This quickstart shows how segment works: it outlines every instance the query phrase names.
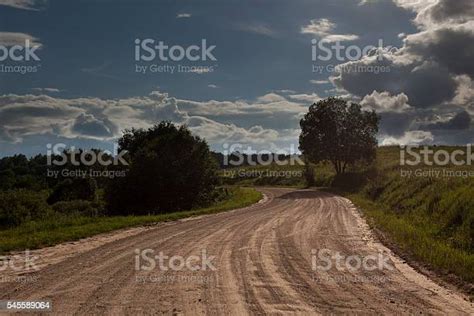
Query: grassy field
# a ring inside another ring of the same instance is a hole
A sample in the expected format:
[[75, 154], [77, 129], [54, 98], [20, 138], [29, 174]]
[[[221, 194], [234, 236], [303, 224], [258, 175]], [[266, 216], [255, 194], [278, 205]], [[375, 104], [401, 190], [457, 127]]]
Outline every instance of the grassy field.
[[33, 249], [57, 244], [63, 242], [76, 240], [98, 234], [112, 231], [118, 229], [130, 227], [158, 223], [156, 222], [170, 221], [193, 216], [216, 213], [247, 206], [260, 201], [262, 194], [251, 188], [234, 187], [229, 189], [230, 193], [229, 198], [210, 207], [181, 212], [169, 213], [160, 215], [140, 216], [88, 217], [83, 216], [71, 217], [70, 216], [58, 217], [42, 221], [32, 221], [21, 225], [17, 227], [4, 230], [0, 230], [0, 253], [5, 253], [12, 250]]
[[[453, 275], [465, 283], [474, 283], [474, 166], [453, 166], [437, 167], [421, 164], [417, 166], [400, 166], [400, 147], [383, 147], [378, 149], [376, 162], [370, 166], [355, 166], [345, 175], [337, 177], [329, 164], [313, 165], [316, 185], [348, 197], [361, 208], [372, 226], [379, 229], [389, 241], [394, 243], [403, 253], [443, 275]], [[303, 177], [276, 178], [260, 177], [228, 177], [233, 174], [227, 169], [225, 181], [235, 183], [294, 186], [302, 188], [305, 184]], [[303, 166], [272, 166], [268, 169], [293, 170], [304, 170]], [[242, 170], [261, 170], [269, 167], [241, 167]], [[436, 147], [451, 152], [460, 148], [452, 147]], [[458, 172], [450, 175], [443, 175], [443, 171]], [[470, 171], [473, 176], [466, 176]], [[411, 171], [411, 177], [406, 176]]]

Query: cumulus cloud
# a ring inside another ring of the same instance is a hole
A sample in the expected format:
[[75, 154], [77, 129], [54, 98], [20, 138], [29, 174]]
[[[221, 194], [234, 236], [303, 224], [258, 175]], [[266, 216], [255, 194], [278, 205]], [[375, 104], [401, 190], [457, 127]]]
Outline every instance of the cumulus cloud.
[[474, 20], [460, 24], [445, 24], [431, 28], [416, 34], [408, 35], [405, 40], [404, 53], [416, 57], [420, 60], [431, 60], [440, 64], [447, 68], [451, 73], [459, 75], [466, 74], [474, 78], [474, 64], [472, 61], [474, 57]]
[[[399, 53], [386, 51], [377, 56], [365, 56], [359, 60], [346, 63], [336, 67], [336, 74], [332, 76], [331, 80], [337, 87], [359, 97], [362, 97], [373, 92], [373, 90], [382, 91], [386, 91], [393, 95], [397, 95], [403, 93], [407, 95], [411, 102], [411, 105], [417, 107], [430, 107], [450, 100], [455, 96], [457, 85], [455, 80], [446, 67], [433, 62], [413, 63], [408, 56]], [[375, 69], [386, 70], [375, 73]]]
[[469, 113], [474, 114], [474, 81], [470, 77], [466, 75], [458, 76], [455, 79], [458, 84], [458, 88], [457, 88], [455, 97], [452, 101], [453, 104], [459, 105], [465, 108]]
[[381, 144], [382, 146], [397, 145], [412, 145], [427, 144], [432, 143], [434, 139], [432, 133], [428, 131], [423, 131], [420, 130], [416, 131], [409, 131], [404, 133], [404, 135], [398, 138], [392, 137], [387, 137], [382, 140]]
[[398, 6], [415, 11], [417, 11], [425, 9], [431, 5], [437, 2], [439, 0], [393, 0]]
[[306, 34], [310, 34], [315, 36], [321, 39], [329, 42], [344, 41], [350, 41], [357, 40], [359, 37], [353, 34], [334, 34], [333, 32], [337, 26], [337, 25], [328, 19], [325, 18], [321, 19], [312, 19], [308, 25], [301, 27], [301, 33]]
[[312, 102], [304, 101], [299, 101], [291, 99], [292, 95], [287, 94], [284, 96], [273, 92], [259, 97], [254, 100], [219, 101], [215, 100], [204, 101], [184, 100], [177, 100], [179, 108], [187, 113], [191, 116], [203, 116], [209, 118], [228, 124], [235, 124], [247, 128], [258, 125], [268, 128], [279, 130], [287, 128], [292, 129], [298, 126], [298, 122], [302, 114], [307, 111], [308, 107]]
[[223, 124], [204, 117], [191, 117], [184, 122], [193, 132], [203, 137], [210, 142], [215, 144], [232, 143], [246, 143], [255, 144], [272, 142], [278, 140], [279, 134], [277, 131], [264, 128], [260, 126], [255, 126], [249, 129], [245, 129], [232, 124]]
[[81, 113], [74, 121], [71, 130], [74, 134], [83, 135], [81, 136], [96, 138], [100, 139], [113, 137], [118, 131], [118, 127], [107, 118], [99, 119], [90, 114]]
[[374, 110], [377, 112], [403, 112], [411, 108], [408, 102], [408, 98], [406, 94], [402, 93], [393, 96], [388, 92], [384, 92], [380, 93], [374, 90], [371, 95], [366, 95], [360, 103], [363, 107], [367, 109]]
[[426, 128], [430, 130], [465, 130], [470, 128], [471, 122], [471, 116], [466, 111], [462, 111], [462, 112], [456, 114], [451, 118], [447, 120], [441, 121], [427, 125]]
[[415, 20], [415, 23], [421, 27], [426, 28], [434, 25], [445, 24], [462, 23], [471, 20], [474, 15], [474, 3], [469, 0], [430, 0], [412, 1], [411, 5], [409, 0], [394, 0], [396, 4], [407, 9], [411, 9], [417, 13]]
[[315, 93], [311, 93], [313, 94], [297, 94], [289, 95], [289, 98], [292, 100], [303, 102], [309, 105], [310, 105], [319, 101], [322, 99], [320, 96]]
[[[154, 96], [114, 100], [91, 98], [65, 99], [52, 97], [44, 95], [2, 95], [0, 99], [0, 123], [7, 132], [2, 134], [9, 135], [17, 140], [20, 140], [31, 135], [44, 134], [56, 134], [60, 136], [72, 138], [76, 137], [91, 138], [112, 138], [117, 137], [120, 129], [135, 127], [146, 127], [154, 120], [165, 119], [184, 120], [185, 115], [177, 111], [175, 99], [167, 98], [158, 99]], [[4, 136], [3, 140], [9, 141]]]
[[154, 91], [145, 96], [116, 99], [87, 98], [65, 99], [42, 95], [4, 95], [0, 97], [0, 143], [29, 142], [32, 137], [44, 134], [44, 139], [53, 137], [64, 139], [99, 141], [113, 141], [119, 137], [124, 129], [137, 128], [147, 128], [160, 121], [165, 120], [188, 125], [192, 131], [208, 140], [214, 147], [225, 142], [235, 142], [251, 144], [267, 148], [276, 148], [290, 141], [295, 142], [297, 138], [298, 119], [307, 108], [304, 104], [291, 101], [275, 93], [270, 93], [257, 98], [251, 102], [242, 100], [234, 101], [197, 101], [178, 99], [159, 91]]
[[16, 45], [25, 46], [26, 41], [28, 40], [30, 44], [30, 46], [42, 46], [38, 39], [29, 34], [24, 33], [12, 32], [0, 32], [0, 45], [3, 45], [8, 47]]
[[[385, 91], [393, 95], [405, 94], [409, 98], [411, 106], [424, 108], [435, 107], [445, 104], [461, 105], [460, 102], [468, 103], [472, 99], [471, 86], [469, 81], [474, 75], [474, 63], [472, 63], [474, 48], [474, 21], [473, 0], [435, 0], [431, 1], [393, 0], [401, 7], [412, 10], [416, 13], [415, 21], [419, 28], [419, 32], [405, 36], [403, 46], [398, 50], [379, 50], [379, 56], [365, 56], [357, 61], [353, 61], [337, 66], [335, 74], [331, 79], [338, 89], [344, 90], [358, 97], [363, 97], [370, 94], [372, 90]], [[351, 71], [351, 69], [382, 69], [389, 70], [384, 72], [364, 71]]]
[[271, 93], [258, 97], [257, 101], [263, 103], [268, 103], [284, 101], [286, 100], [284, 97], [279, 95], [275, 93]]

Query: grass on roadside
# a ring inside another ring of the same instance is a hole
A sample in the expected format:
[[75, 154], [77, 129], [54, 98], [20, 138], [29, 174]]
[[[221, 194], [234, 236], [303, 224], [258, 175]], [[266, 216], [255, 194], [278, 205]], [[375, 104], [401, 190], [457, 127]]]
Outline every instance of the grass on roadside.
[[68, 241], [72, 241], [102, 233], [108, 232], [119, 229], [168, 221], [176, 220], [188, 217], [216, 213], [248, 206], [260, 200], [262, 196], [261, 193], [252, 188], [236, 187], [230, 189], [231, 197], [212, 206], [188, 211], [163, 214], [159, 215], [135, 216], [91, 217], [80, 216], [74, 217], [56, 217], [52, 219], [41, 221], [34, 221], [23, 224], [17, 227], [0, 231], [0, 253], [4, 253], [15, 250], [30, 249], [34, 249], [49, 246]]
[[[464, 284], [474, 284], [474, 199], [474, 179], [470, 177], [448, 177], [423, 175], [420, 171], [432, 171], [434, 167], [422, 165], [414, 167], [400, 166], [400, 149], [396, 147], [378, 148], [377, 160], [373, 168], [346, 175], [334, 181], [331, 190], [346, 196], [360, 208], [373, 226], [380, 230], [389, 241], [410, 258], [429, 267], [431, 271], [436, 271], [451, 280], [456, 275], [455, 282], [459, 281]], [[449, 171], [474, 171], [474, 166], [447, 166], [442, 168]], [[422, 176], [401, 177], [401, 170], [417, 171]], [[456, 147], [440, 147], [448, 151], [453, 151]], [[465, 287], [473, 294], [474, 288]]]
[[426, 223], [422, 225], [418, 222], [413, 221], [410, 217], [397, 215], [380, 204], [369, 200], [359, 194], [350, 194], [346, 196], [356, 205], [361, 208], [371, 223], [373, 225], [388, 235], [389, 239], [393, 242], [396, 243], [403, 253], [407, 253], [416, 259], [445, 274], [453, 274], [459, 277], [465, 282], [470, 283], [474, 282], [474, 255], [464, 250], [453, 247], [451, 243], [446, 240], [437, 236], [438, 229], [435, 224]]

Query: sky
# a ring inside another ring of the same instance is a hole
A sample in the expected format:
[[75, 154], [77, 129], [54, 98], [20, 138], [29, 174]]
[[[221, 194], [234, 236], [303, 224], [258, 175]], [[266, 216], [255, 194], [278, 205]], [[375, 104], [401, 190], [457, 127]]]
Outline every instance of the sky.
[[186, 125], [196, 134], [206, 139], [213, 150], [222, 152], [235, 145], [260, 151], [297, 151], [300, 120], [311, 104], [333, 95], [361, 104], [364, 109], [377, 111], [381, 117], [379, 144], [473, 144], [474, 132], [474, 0], [464, 0], [200, 0], [0, 0], [0, 156], [22, 153], [29, 155], [47, 152], [48, 144], [63, 144], [84, 148], [111, 149], [125, 129], [147, 128], [163, 120]]

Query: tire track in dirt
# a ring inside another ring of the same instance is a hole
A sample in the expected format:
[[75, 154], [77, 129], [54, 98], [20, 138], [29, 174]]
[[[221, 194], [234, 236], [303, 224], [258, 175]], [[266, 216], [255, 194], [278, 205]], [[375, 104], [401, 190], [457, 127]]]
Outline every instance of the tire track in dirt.
[[[12, 282], [0, 283], [0, 299], [21, 300], [52, 300], [54, 315], [119, 315], [182, 314], [191, 315], [300, 314], [474, 314], [474, 308], [461, 294], [442, 288], [414, 270], [377, 241], [372, 235], [367, 225], [349, 200], [332, 194], [311, 190], [301, 190], [278, 188], [260, 188], [266, 198], [259, 203], [243, 209], [164, 224], [113, 240], [63, 259], [57, 258], [37, 272], [38, 282], [21, 284]], [[167, 255], [186, 258], [200, 254], [204, 248], [217, 270], [193, 271], [187, 269], [176, 271], [156, 268], [150, 271], [135, 271], [136, 249], [152, 249], [155, 255], [161, 251]], [[395, 268], [374, 271], [342, 269], [314, 270], [315, 251], [324, 249], [346, 256], [355, 255], [362, 257], [382, 253]], [[48, 248], [48, 260], [55, 251]]]

